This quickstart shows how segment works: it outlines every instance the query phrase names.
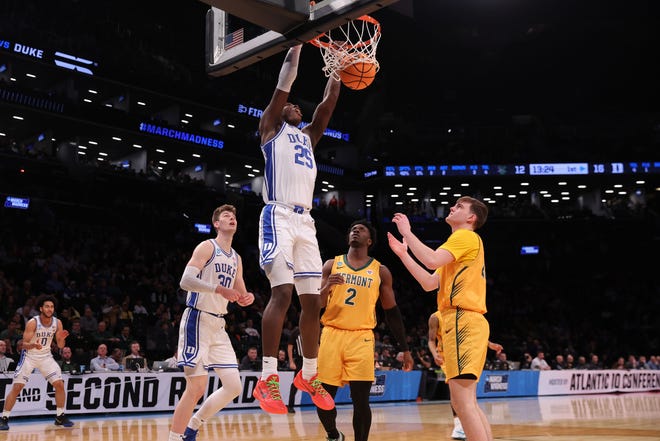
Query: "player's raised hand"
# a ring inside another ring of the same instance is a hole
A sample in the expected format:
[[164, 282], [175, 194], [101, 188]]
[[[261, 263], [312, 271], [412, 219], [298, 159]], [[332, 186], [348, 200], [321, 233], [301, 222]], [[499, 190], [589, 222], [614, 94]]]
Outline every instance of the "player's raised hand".
[[400, 257], [406, 254], [408, 249], [407, 243], [404, 238], [401, 242], [396, 238], [389, 231], [387, 234], [389, 246], [396, 255]]
[[394, 217], [392, 218], [392, 222], [395, 223], [400, 234], [404, 236], [411, 232], [411, 228], [410, 223], [408, 218], [405, 214], [401, 213], [395, 213]]
[[69, 336], [69, 332], [67, 330], [63, 329], [64, 330], [57, 331], [56, 334], [56, 339], [65, 339]]

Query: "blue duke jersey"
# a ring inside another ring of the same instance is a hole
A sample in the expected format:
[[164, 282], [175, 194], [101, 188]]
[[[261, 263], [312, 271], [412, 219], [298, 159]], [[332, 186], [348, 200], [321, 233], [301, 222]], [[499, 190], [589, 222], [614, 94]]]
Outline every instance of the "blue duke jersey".
[[35, 358], [52, 357], [51, 346], [53, 339], [56, 335], [58, 319], [56, 317], [52, 317], [51, 323], [48, 327], [41, 323], [41, 317], [38, 315], [33, 318], [36, 320], [36, 328], [34, 336], [29, 343], [41, 343], [42, 349], [31, 348], [27, 350], [27, 354], [31, 357]]
[[265, 202], [278, 202], [294, 206], [300, 206], [308, 209], [312, 208], [313, 195], [317, 171], [311, 139], [298, 128], [284, 122], [279, 132], [261, 147], [265, 162], [263, 197]]
[[[200, 279], [215, 286], [219, 284], [224, 287], [229, 288], [233, 288], [238, 266], [238, 259], [237, 254], [233, 247], [228, 254], [220, 247], [214, 239], [209, 239], [212, 243], [214, 247], [214, 251], [213, 255], [206, 263], [204, 267], [197, 276]], [[187, 297], [186, 306], [203, 311], [215, 314], [226, 314], [228, 301], [223, 296], [213, 293], [201, 293], [189, 291]]]

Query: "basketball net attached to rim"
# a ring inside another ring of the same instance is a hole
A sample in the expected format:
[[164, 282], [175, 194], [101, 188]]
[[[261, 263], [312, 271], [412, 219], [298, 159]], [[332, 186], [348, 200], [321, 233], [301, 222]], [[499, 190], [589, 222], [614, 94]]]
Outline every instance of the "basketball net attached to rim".
[[325, 65], [322, 69], [325, 75], [341, 81], [350, 88], [357, 90], [369, 86], [380, 67], [376, 57], [376, 51], [381, 35], [381, 27], [379, 22], [370, 16], [364, 15], [345, 23], [341, 26], [326, 32], [309, 41], [320, 49]]

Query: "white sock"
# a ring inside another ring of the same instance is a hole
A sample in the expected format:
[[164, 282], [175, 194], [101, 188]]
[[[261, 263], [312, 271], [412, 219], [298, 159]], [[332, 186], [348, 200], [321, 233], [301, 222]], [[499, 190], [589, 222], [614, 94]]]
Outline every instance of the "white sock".
[[194, 430], [198, 430], [204, 422], [199, 416], [197, 411], [191, 418], [187, 426], [188, 427]]
[[168, 441], [182, 441], [183, 435], [184, 434], [173, 433], [175, 432], [170, 431], [169, 434]]
[[233, 399], [239, 395], [242, 390], [242, 385], [239, 372], [235, 369], [214, 369], [221, 381], [223, 386], [219, 389], [215, 391], [205, 400], [200, 408], [193, 416], [187, 426], [194, 430], [198, 430], [202, 423], [210, 418], [230, 403]]
[[266, 380], [269, 376], [273, 374], [277, 374], [277, 358], [269, 356], [264, 356], [262, 360], [262, 366], [263, 364], [261, 379]]
[[454, 417], [454, 428], [462, 431], [463, 430], [461, 421], [460, 420], [458, 417]]
[[304, 380], [309, 380], [317, 374], [317, 358], [307, 358], [303, 357], [302, 376]]
[[63, 408], [57, 408], [56, 411], [56, 415], [59, 416], [63, 415], [64, 414], [64, 410], [66, 409]]
[[10, 415], [10, 411], [3, 410], [2, 415], [2, 417], [7, 417], [7, 419]]

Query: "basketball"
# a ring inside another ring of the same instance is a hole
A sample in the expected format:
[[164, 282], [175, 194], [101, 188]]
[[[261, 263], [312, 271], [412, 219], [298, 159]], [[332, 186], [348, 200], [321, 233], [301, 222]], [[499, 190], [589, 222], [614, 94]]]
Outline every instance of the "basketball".
[[347, 87], [354, 90], [360, 90], [369, 86], [374, 80], [377, 70], [376, 64], [369, 62], [358, 62], [348, 66], [339, 73], [342, 83]]

